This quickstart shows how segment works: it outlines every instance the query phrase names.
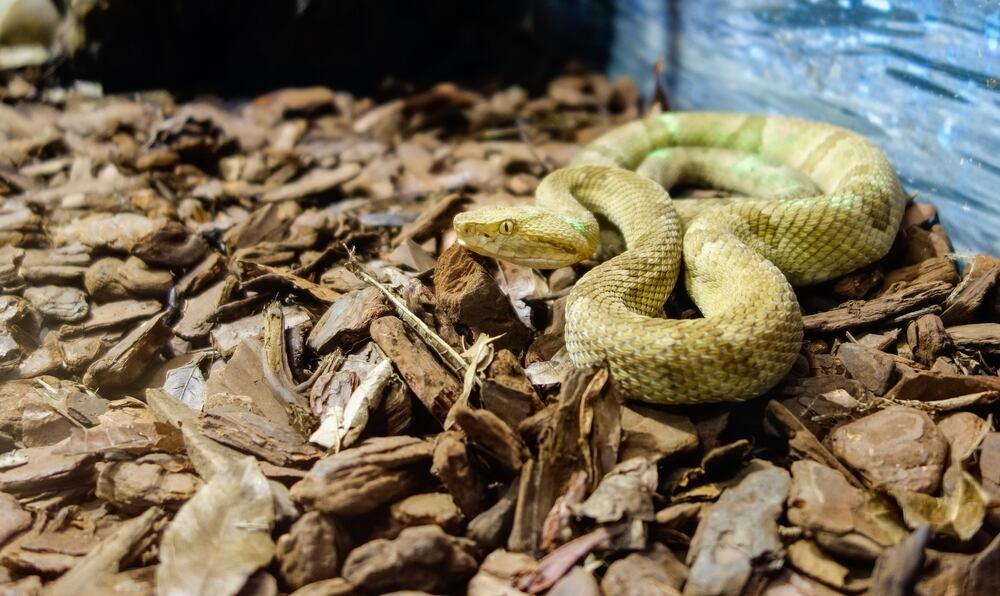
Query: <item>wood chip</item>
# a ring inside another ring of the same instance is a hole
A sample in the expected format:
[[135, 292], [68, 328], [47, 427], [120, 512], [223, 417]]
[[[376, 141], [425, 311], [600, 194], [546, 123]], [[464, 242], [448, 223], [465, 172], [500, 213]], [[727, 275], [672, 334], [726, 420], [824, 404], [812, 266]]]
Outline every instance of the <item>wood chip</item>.
[[395, 317], [388, 316], [379, 318], [372, 322], [370, 328], [373, 339], [394, 363], [409, 387], [432, 415], [443, 424], [449, 412], [461, 393], [461, 384], [457, 378], [441, 364], [424, 344], [413, 340], [401, 320]]
[[863, 302], [852, 301], [834, 310], [808, 315], [803, 318], [805, 330], [815, 332], [831, 332], [860, 327], [880, 322], [909, 310], [944, 299], [951, 290], [951, 284], [943, 281], [934, 281], [910, 286], [898, 292]]

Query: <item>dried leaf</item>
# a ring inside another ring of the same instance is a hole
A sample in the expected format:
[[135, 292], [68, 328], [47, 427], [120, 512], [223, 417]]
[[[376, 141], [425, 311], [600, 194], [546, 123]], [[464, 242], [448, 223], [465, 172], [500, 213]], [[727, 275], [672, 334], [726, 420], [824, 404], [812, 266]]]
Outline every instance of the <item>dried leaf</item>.
[[808, 540], [799, 540], [788, 546], [788, 556], [790, 564], [804, 573], [828, 585], [838, 589], [844, 589], [847, 583], [847, 579], [850, 572], [848, 568], [844, 567], [828, 556], [814, 543]]
[[369, 371], [343, 405], [330, 404], [319, 427], [309, 438], [311, 442], [326, 448], [338, 451], [342, 448], [351, 446], [357, 439], [365, 428], [372, 412], [378, 407], [386, 386], [393, 377], [392, 362], [382, 354], [381, 360]]
[[254, 458], [244, 457], [223, 470], [218, 470], [178, 512], [164, 533], [160, 546], [160, 564], [157, 570], [157, 592], [166, 595], [190, 595], [223, 596], [237, 594], [252, 574], [272, 560], [276, 547], [270, 536], [274, 521], [274, 508], [269, 482], [260, 472]]
[[955, 489], [943, 497], [934, 497], [911, 491], [889, 488], [888, 492], [898, 503], [908, 526], [914, 529], [924, 525], [929, 525], [935, 534], [952, 536], [964, 541], [971, 539], [982, 526], [985, 515], [988, 496], [972, 476], [963, 471], [961, 475], [961, 480]]
[[170, 396], [196, 411], [201, 411], [205, 398], [205, 379], [201, 369], [201, 363], [204, 358], [199, 357], [180, 367], [167, 371], [165, 380], [162, 388]]

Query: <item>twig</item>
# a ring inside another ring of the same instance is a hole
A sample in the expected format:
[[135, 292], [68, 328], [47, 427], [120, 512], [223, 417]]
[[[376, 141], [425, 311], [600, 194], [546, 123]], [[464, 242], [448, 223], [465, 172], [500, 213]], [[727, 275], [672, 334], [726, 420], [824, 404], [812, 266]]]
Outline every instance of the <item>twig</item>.
[[[348, 259], [344, 266], [363, 281], [379, 290], [393, 306], [402, 321], [406, 324], [433, 350], [439, 355], [444, 363], [461, 378], [465, 377], [466, 372], [470, 366], [459, 353], [426, 325], [417, 315], [410, 311], [403, 300], [390, 288], [378, 281], [356, 257], [353, 251], [348, 246]], [[473, 379], [477, 386], [481, 386], [482, 380], [477, 376]]]

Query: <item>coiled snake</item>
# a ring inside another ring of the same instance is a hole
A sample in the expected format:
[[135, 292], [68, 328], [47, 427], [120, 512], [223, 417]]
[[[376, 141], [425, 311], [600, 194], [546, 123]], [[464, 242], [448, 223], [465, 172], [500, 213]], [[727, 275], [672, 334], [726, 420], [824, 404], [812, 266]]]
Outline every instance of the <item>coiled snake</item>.
[[[629, 398], [658, 403], [696, 403], [747, 400], [769, 390], [789, 371], [802, 345], [802, 316], [792, 286], [823, 282], [875, 261], [889, 251], [906, 203], [897, 175], [883, 153], [860, 135], [836, 126], [793, 118], [729, 113], [680, 112], [651, 117], [616, 128], [584, 147], [567, 167], [552, 172], [538, 185], [534, 207], [487, 207], [455, 216], [454, 222], [461, 244], [478, 253], [541, 269], [563, 267], [594, 256], [604, 228], [619, 232], [626, 249], [585, 273], [572, 290], [566, 304], [566, 346], [573, 363], [580, 366], [608, 360], [614, 380]], [[683, 256], [686, 290], [705, 318], [665, 319], [656, 317], [675, 284]], [[678, 184], [724, 188], [746, 198], [671, 201], [666, 190]]]

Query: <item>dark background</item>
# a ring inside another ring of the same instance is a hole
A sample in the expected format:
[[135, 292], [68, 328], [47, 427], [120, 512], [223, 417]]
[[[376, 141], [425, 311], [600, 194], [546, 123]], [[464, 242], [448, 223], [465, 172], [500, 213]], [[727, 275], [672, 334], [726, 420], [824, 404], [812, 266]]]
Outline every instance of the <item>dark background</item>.
[[104, 8], [94, 8], [82, 19], [87, 40], [63, 70], [65, 76], [100, 81], [109, 92], [163, 87], [177, 93], [211, 92], [228, 96], [254, 94], [283, 86], [322, 85], [365, 93], [376, 92], [392, 80], [424, 85], [447, 80], [473, 85], [518, 83], [534, 90], [572, 63], [602, 69], [607, 63], [611, 2], [586, 2], [570, 9], [575, 17], [558, 16], [527, 0], [437, 0], [433, 1], [355, 0], [268, 1], [264, 0], [110, 0]]

